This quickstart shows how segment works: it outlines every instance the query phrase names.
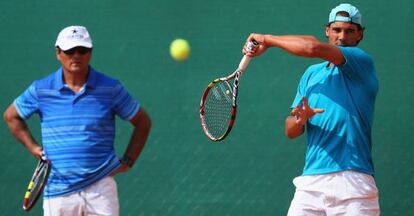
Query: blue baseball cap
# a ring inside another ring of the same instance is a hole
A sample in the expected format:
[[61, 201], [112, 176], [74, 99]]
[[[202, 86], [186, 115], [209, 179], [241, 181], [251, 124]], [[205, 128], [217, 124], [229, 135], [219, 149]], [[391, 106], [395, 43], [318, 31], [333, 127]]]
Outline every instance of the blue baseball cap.
[[[356, 24], [358, 24], [362, 26], [362, 16], [358, 9], [354, 6], [350, 4], [346, 3], [343, 3], [332, 9], [329, 15], [329, 23], [336, 22], [336, 21], [345, 22], [350, 22]], [[349, 15], [349, 17], [338, 15], [336, 14], [339, 12], [347, 12]]]

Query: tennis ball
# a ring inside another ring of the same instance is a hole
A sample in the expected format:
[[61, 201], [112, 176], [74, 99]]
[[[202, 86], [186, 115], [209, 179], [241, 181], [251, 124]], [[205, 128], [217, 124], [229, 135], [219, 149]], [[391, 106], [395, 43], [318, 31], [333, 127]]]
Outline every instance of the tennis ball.
[[183, 61], [187, 59], [190, 53], [190, 46], [188, 42], [184, 39], [175, 39], [170, 45], [170, 53], [173, 59], [177, 61]]

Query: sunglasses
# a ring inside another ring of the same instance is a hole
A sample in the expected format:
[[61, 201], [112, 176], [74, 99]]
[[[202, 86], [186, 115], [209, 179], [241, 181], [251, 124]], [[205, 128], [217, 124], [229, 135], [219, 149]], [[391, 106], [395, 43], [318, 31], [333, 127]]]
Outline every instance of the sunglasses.
[[77, 52], [82, 55], [87, 54], [85, 53], [90, 53], [92, 49], [91, 48], [81, 47], [74, 47], [74, 48], [67, 50], [64, 51], [64, 50], [61, 51], [67, 55], [72, 55], [76, 53], [74, 52]]

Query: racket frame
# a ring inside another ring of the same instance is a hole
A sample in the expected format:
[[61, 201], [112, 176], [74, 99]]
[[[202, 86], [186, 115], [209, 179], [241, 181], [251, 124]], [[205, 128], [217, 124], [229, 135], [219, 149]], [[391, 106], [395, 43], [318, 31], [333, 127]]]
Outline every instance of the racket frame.
[[206, 123], [205, 116], [205, 103], [208, 95], [213, 86], [220, 82], [226, 82], [230, 81], [234, 78], [235, 78], [237, 73], [237, 80], [239, 79], [242, 72], [240, 71], [236, 71], [228, 77], [224, 77], [216, 79], [209, 83], [202, 96], [200, 104], [200, 111], [199, 109], [201, 123], [203, 130], [205, 134], [210, 140], [214, 141], [218, 141], [222, 140], [228, 135], [232, 128], [235, 120], [237, 108], [237, 100], [238, 80], [236, 83], [236, 78], [233, 84], [232, 95], [232, 102], [231, 117], [227, 127], [227, 129], [221, 136], [217, 137], [213, 136], [209, 131]]
[[[251, 56], [244, 55], [242, 59], [239, 64], [238, 68], [231, 74], [229, 76], [216, 79], [209, 83], [207, 87], [204, 91], [201, 98], [200, 107], [199, 111], [201, 124], [203, 130], [205, 134], [210, 140], [215, 141], [220, 141], [224, 139], [230, 132], [233, 127], [236, 118], [237, 106], [237, 101], [239, 82], [242, 75], [251, 60]], [[220, 82], [228, 82], [234, 79], [232, 91], [232, 109], [230, 113], [231, 117], [226, 130], [220, 137], [214, 137], [209, 131], [206, 123], [205, 116], [205, 103], [208, 95], [213, 86]], [[250, 52], [254, 52], [255, 48], [259, 45], [256, 41], [250, 41], [247, 48]]]
[[[47, 181], [51, 168], [51, 164], [50, 160], [39, 159], [38, 163], [36, 167], [33, 175], [30, 181], [26, 192], [24, 197], [23, 204], [23, 209], [27, 212], [31, 210], [34, 205], [35, 205], [43, 191], [44, 186], [46, 185]], [[34, 186], [35, 183], [37, 178], [42, 177], [38, 174], [41, 174], [41, 170], [45, 167], [46, 167], [46, 172], [44, 173], [44, 177], [42, 182], [40, 182], [40, 190], [38, 194], [32, 194]], [[30, 204], [29, 202], [30, 198], [34, 195], [36, 196], [33, 200]]]

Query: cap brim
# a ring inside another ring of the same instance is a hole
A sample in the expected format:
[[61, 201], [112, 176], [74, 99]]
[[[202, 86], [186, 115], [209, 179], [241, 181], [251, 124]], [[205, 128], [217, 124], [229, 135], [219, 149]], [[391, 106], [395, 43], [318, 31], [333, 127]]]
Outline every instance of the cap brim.
[[75, 47], [80, 47], [93, 48], [92, 43], [78, 41], [74, 41], [72, 42], [67, 42], [62, 44], [58, 44], [57, 42], [56, 46], [59, 46], [60, 49], [64, 51], [71, 49]]

